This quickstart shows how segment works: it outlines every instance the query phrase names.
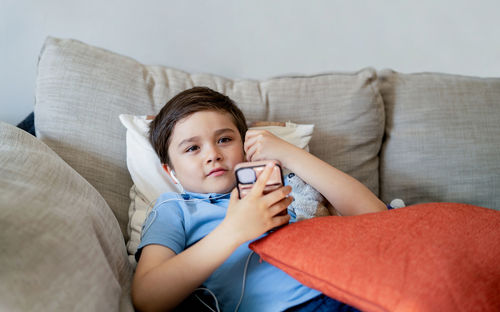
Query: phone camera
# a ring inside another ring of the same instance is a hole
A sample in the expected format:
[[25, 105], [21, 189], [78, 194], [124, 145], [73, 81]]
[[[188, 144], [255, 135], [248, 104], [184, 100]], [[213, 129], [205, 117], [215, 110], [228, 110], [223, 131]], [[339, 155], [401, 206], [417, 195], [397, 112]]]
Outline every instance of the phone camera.
[[251, 168], [243, 168], [237, 171], [237, 173], [238, 179], [240, 183], [245, 184], [251, 184], [255, 182], [256, 180], [256, 176], [255, 171]]

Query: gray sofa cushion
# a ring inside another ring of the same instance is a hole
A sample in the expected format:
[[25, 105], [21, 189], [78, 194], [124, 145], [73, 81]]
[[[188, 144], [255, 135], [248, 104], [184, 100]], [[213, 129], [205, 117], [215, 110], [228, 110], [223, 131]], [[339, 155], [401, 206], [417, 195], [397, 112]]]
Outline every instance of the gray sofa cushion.
[[47, 146], [28, 133], [5, 123], [0, 123], [0, 277], [0, 311], [133, 311], [129, 295], [132, 272], [119, 226], [112, 212], [100, 194], [84, 179]]
[[357, 178], [378, 195], [378, 154], [383, 133], [384, 116], [383, 106], [376, 82], [376, 73], [372, 68], [353, 73], [335, 73], [306, 77], [287, 77], [271, 79], [265, 81], [243, 80], [232, 80], [209, 74], [190, 74], [163, 66], [146, 66], [130, 58], [123, 56], [73, 40], [48, 38], [40, 56], [37, 81], [35, 115], [37, 136], [55, 151], [101, 193], [117, 217], [125, 237], [129, 202], [128, 194], [132, 184], [126, 165], [125, 129], [119, 122], [118, 115], [123, 113], [137, 115], [156, 114], [166, 101], [179, 92], [195, 85], [208, 86], [233, 98], [250, 121], [264, 120], [285, 121], [316, 124], [314, 135], [310, 143], [310, 151], [331, 164]]
[[404, 199], [407, 205], [422, 202], [458, 202], [500, 209], [500, 78], [480, 78], [431, 73], [411, 74], [403, 74], [387, 70], [379, 74], [381, 92], [385, 103], [386, 117], [385, 141], [381, 153], [381, 198], [386, 201], [398, 197]]

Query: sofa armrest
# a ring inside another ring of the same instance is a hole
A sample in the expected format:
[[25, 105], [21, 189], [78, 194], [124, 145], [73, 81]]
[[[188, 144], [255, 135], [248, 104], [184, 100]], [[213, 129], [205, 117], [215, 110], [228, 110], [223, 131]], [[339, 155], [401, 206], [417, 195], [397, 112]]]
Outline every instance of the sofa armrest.
[[42, 311], [85, 310], [104, 311], [133, 310], [130, 300], [129, 291], [132, 274], [132, 269], [128, 261], [124, 241], [117, 221], [109, 207], [98, 192], [46, 145], [24, 131], [4, 123], [0, 123], [0, 184], [2, 191], [0, 195], [0, 244], [1, 248], [0, 267], [0, 301], [3, 308], [12, 311], [27, 310]]

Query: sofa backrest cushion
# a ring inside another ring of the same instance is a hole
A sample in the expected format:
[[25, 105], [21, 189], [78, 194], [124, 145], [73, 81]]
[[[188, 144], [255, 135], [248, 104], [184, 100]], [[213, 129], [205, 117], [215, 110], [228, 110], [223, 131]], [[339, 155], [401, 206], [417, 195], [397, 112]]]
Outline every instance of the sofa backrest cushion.
[[84, 179], [45, 144], [26, 132], [8, 124], [0, 122], [0, 244], [1, 248], [0, 265], [0, 310], [16, 311], [133, 311], [130, 295], [130, 286], [132, 279], [132, 268], [128, 261], [122, 233], [114, 215], [100, 194]]
[[37, 136], [55, 151], [101, 193], [117, 217], [125, 237], [128, 217], [129, 198], [128, 194], [132, 184], [126, 165], [125, 129], [118, 119], [119, 114], [146, 115], [155, 115], [169, 99], [181, 91], [197, 85], [206, 86], [230, 96], [243, 111], [249, 121], [289, 121], [305, 124], [315, 124], [315, 133], [310, 143], [310, 151], [317, 156], [358, 179], [378, 195], [378, 154], [383, 133], [384, 115], [383, 105], [376, 83], [376, 72], [369, 68], [353, 73], [329, 73], [315, 76], [275, 78], [263, 81], [249, 80], [233, 80], [209, 74], [192, 74], [162, 66], [146, 66], [130, 58], [74, 40], [48, 38], [40, 55], [38, 70], [36, 94], [35, 121]]
[[407, 205], [426, 202], [461, 202], [500, 210], [500, 78], [481, 78], [432, 73], [406, 74], [386, 70], [379, 73], [380, 88], [384, 101], [386, 113], [386, 122], [385, 137], [381, 153], [380, 180], [380, 195], [383, 200], [402, 198]]

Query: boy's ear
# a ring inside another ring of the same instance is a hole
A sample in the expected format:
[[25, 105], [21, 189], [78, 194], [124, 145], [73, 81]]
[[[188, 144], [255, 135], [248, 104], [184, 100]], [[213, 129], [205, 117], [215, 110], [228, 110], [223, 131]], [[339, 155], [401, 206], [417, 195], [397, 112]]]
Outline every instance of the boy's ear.
[[167, 164], [161, 164], [162, 167], [165, 171], [166, 172], [169, 174], [170, 174], [170, 170]]
[[175, 184], [179, 184], [179, 182], [175, 176], [172, 169], [166, 164], [161, 164], [162, 167], [165, 171], [168, 174]]

